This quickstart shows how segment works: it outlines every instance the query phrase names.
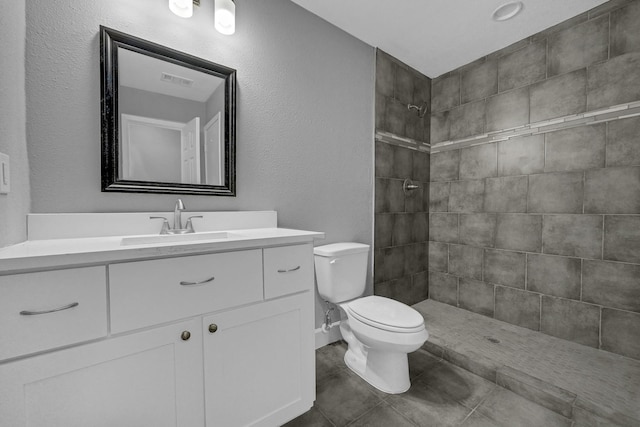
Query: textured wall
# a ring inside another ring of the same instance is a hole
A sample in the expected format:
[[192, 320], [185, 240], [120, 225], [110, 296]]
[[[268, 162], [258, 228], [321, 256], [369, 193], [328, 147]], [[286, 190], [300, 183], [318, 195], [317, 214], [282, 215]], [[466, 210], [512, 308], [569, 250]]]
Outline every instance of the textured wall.
[[[374, 229], [375, 257], [374, 281], [375, 294], [392, 298], [408, 304], [414, 304], [428, 297], [428, 210], [429, 153], [377, 140], [375, 144], [375, 225]], [[421, 142], [428, 142], [429, 116], [421, 118], [415, 112], [407, 110], [407, 104], [419, 105], [430, 100], [430, 79], [379, 50], [376, 57], [376, 131], [382, 131]], [[419, 189], [405, 195], [402, 186], [407, 177], [419, 183]]]
[[0, 62], [0, 118], [0, 152], [10, 156], [11, 179], [11, 192], [6, 195], [0, 195], [0, 247], [20, 242], [26, 240], [26, 216], [30, 208], [29, 168], [27, 156], [25, 92], [24, 88], [25, 76], [24, 64], [25, 32], [25, 2], [5, 2], [0, 17], [0, 51], [2, 55]]
[[[640, 117], [621, 119], [611, 117], [603, 122], [436, 153], [431, 156], [429, 276], [431, 298], [561, 338], [640, 359]], [[640, 1], [611, 2], [433, 81], [432, 141], [450, 140], [640, 100]]]
[[34, 212], [104, 212], [170, 210], [177, 199], [174, 195], [100, 193], [100, 117], [99, 24], [237, 69], [238, 82], [237, 103], [237, 197], [183, 196], [185, 204], [189, 210], [278, 210], [280, 226], [327, 232], [327, 243], [346, 240], [372, 244], [373, 192], [374, 50], [287, 0], [237, 1], [237, 33], [232, 36], [223, 36], [214, 30], [213, 1], [203, 1], [192, 18], [185, 20], [172, 14], [163, 0], [85, 0], [32, 0], [27, 3], [27, 99], [29, 154]]

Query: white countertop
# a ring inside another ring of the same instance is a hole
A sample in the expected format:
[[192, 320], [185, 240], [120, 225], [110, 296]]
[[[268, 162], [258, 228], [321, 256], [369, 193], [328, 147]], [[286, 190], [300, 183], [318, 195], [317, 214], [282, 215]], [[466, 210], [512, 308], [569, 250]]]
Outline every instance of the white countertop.
[[116, 236], [33, 240], [0, 249], [0, 275], [56, 268], [63, 268], [175, 256], [234, 250], [309, 242], [323, 238], [325, 233], [272, 227], [270, 228], [256, 228], [232, 230], [225, 230], [230, 234], [230, 238], [191, 241], [130, 245], [122, 245], [122, 239], [129, 236]]

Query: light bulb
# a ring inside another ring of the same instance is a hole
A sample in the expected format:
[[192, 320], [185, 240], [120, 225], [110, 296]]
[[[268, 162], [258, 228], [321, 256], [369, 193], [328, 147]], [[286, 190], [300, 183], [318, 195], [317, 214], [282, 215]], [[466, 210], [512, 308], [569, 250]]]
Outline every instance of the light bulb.
[[215, 29], [219, 32], [226, 35], [231, 35], [235, 33], [235, 4], [233, 0], [215, 0]]
[[169, 9], [175, 14], [180, 17], [185, 18], [190, 18], [193, 14], [193, 0], [169, 0]]

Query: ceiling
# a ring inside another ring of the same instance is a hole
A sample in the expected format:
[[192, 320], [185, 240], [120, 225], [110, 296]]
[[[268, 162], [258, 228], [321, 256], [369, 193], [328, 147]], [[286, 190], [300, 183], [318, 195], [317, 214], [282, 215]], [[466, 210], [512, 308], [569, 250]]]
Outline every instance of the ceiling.
[[524, 0], [524, 10], [512, 20], [500, 22], [492, 21], [491, 14], [496, 8], [510, 0], [296, 0], [292, 1], [368, 44], [379, 48], [431, 78], [436, 77], [525, 38], [606, 2], [606, 0]]

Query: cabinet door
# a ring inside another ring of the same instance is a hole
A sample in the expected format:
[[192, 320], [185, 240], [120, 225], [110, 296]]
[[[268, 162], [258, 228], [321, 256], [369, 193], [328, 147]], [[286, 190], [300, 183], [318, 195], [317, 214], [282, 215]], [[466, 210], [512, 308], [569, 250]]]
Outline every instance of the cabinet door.
[[[204, 426], [202, 363], [202, 341], [201, 318], [193, 320], [8, 363], [0, 366], [0, 425], [12, 426], [85, 427], [142, 426]], [[183, 331], [191, 332], [188, 340], [181, 339]]]
[[315, 399], [315, 366], [313, 336], [313, 303], [311, 291], [211, 316], [204, 317], [204, 352], [206, 425], [210, 427], [261, 426], [278, 426], [307, 411]]

